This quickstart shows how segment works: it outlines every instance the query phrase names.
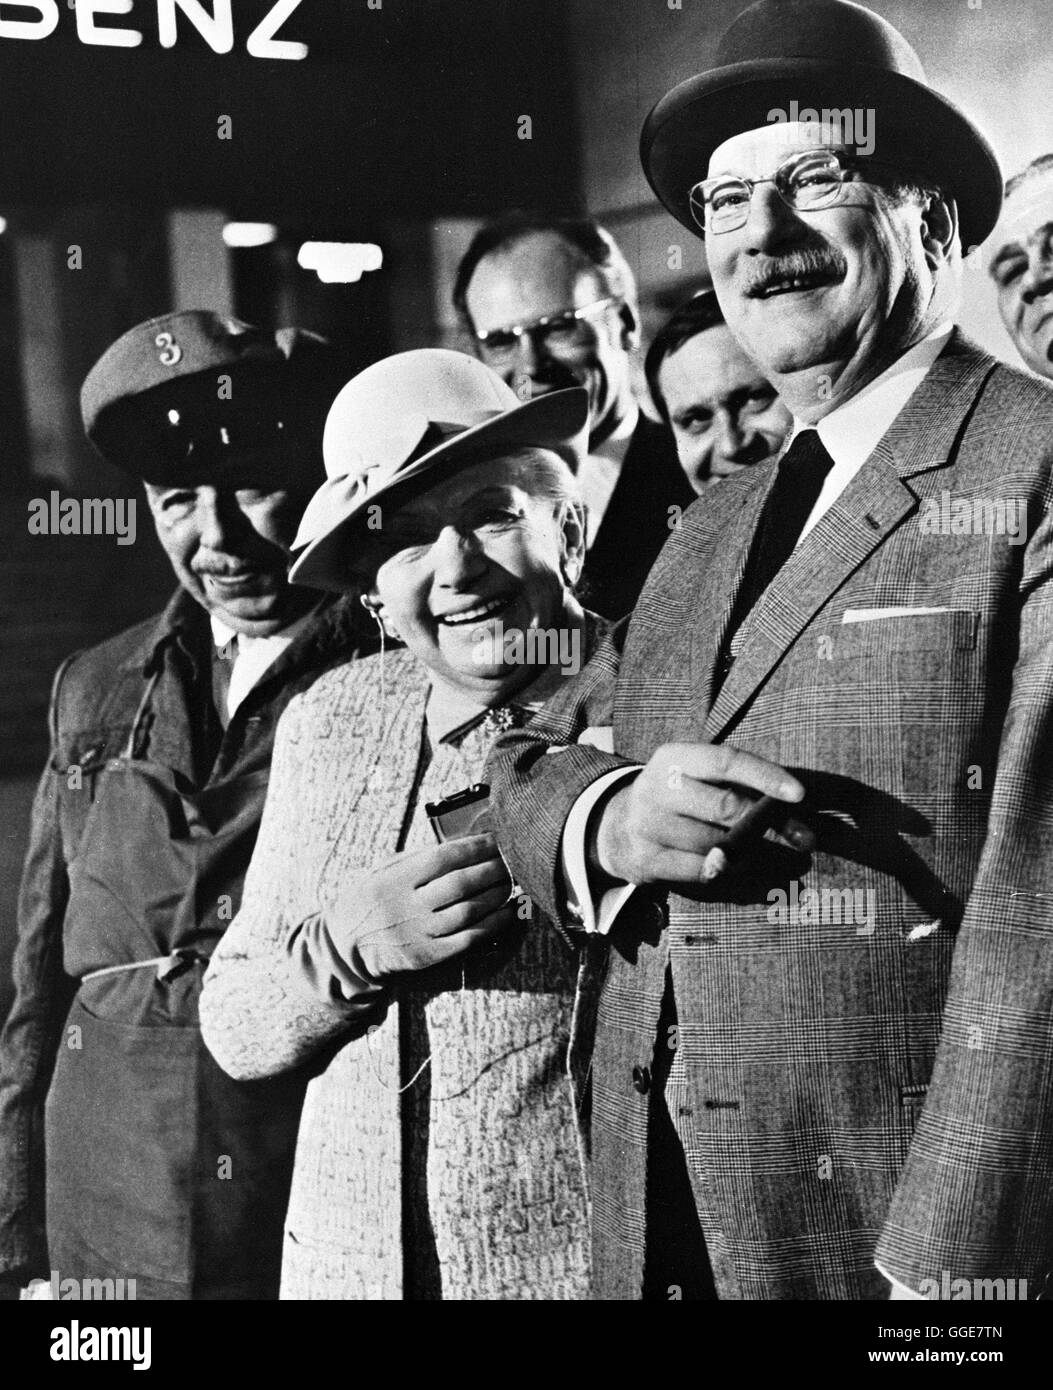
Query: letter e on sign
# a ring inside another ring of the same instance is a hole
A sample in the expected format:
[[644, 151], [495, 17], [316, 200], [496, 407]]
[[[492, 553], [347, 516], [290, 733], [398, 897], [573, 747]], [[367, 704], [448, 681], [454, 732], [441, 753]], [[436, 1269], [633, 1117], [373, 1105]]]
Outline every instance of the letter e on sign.
[[97, 22], [97, 15], [127, 15], [133, 10], [133, 0], [78, 0], [75, 9], [77, 33], [81, 42], [88, 45], [132, 48], [140, 45], [144, 38], [139, 30], [100, 27]]

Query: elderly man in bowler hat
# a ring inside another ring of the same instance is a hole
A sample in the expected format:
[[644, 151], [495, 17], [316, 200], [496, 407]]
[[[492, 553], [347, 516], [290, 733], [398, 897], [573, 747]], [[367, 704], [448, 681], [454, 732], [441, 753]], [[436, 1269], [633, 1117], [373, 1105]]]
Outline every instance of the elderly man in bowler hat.
[[[970, 120], [927, 84], [918, 57], [900, 33], [866, 8], [836, 0], [760, 0], [723, 37], [714, 67], [674, 89], [651, 111], [641, 139], [644, 170], [665, 207], [704, 238], [713, 282], [730, 329], [776, 387], [795, 418], [786, 454], [722, 482], [668, 540], [634, 612], [572, 686], [527, 729], [507, 734], [490, 767], [497, 831], [517, 880], [551, 914], [609, 933], [611, 960], [599, 1006], [592, 1074], [593, 1257], [598, 1294], [611, 1298], [834, 1299], [983, 1296], [981, 1280], [1005, 1280], [1013, 1298], [1037, 1297], [1053, 1268], [1053, 759], [1053, 397], [1047, 385], [994, 361], [955, 328], [962, 246], [982, 243], [998, 219], [1002, 182], [995, 156]], [[606, 751], [573, 742], [614, 710]], [[876, 144], [845, 125], [860, 114]]]
[[346, 605], [287, 582], [288, 556], [304, 506], [322, 477], [321, 437], [338, 365], [324, 339], [295, 328], [271, 333], [204, 311], [188, 311], [140, 323], [110, 347], [83, 383], [82, 411], [87, 434], [106, 459], [143, 479], [155, 526], [181, 586], [161, 615], [67, 660], [56, 675], [51, 706], [52, 754], [39, 786], [21, 895], [15, 1002], [4, 1032], [0, 1078], [0, 1270], [9, 1289], [31, 1279], [124, 1279], [138, 1299], [277, 1297], [282, 1225], [306, 1076], [244, 1086], [223, 1075], [201, 1043], [196, 1006], [210, 952], [235, 914], [262, 813], [275, 728], [284, 705], [330, 664], [353, 654], [357, 640]]

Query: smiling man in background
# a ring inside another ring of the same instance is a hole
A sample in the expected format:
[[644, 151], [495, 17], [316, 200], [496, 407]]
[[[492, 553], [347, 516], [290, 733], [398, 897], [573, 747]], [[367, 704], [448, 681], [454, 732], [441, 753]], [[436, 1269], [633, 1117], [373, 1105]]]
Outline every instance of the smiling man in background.
[[998, 227], [992, 241], [990, 272], [997, 289], [1000, 315], [1025, 364], [1039, 375], [1053, 379], [1053, 153], [1040, 156], [1006, 184], [1006, 198]]
[[611, 234], [590, 219], [562, 219], [516, 213], [486, 225], [477, 233], [459, 265], [453, 292], [454, 304], [479, 356], [525, 400], [568, 387], [585, 386], [590, 398], [590, 448], [577, 477], [588, 516], [587, 557], [579, 594], [586, 606], [611, 619], [631, 611], [645, 578], [681, 511], [694, 499], [680, 468], [670, 430], [641, 413], [632, 390], [631, 355], [640, 340], [634, 275]]
[[673, 431], [680, 463], [695, 493], [701, 494], [714, 483], [775, 456], [781, 448], [793, 420], [775, 390], [740, 347], [726, 325], [716, 296], [711, 290], [701, 292], [675, 310], [654, 337], [645, 357], [645, 373], [655, 407]]
[[0, 1273], [9, 1295], [33, 1278], [134, 1280], [137, 1299], [277, 1298], [283, 1220], [306, 1076], [250, 1085], [231, 1081], [200, 1042], [196, 1005], [210, 951], [236, 913], [263, 806], [276, 723], [287, 702], [328, 665], [353, 655], [357, 642], [345, 603], [288, 584], [285, 569], [302, 510], [322, 477], [321, 430], [336, 384], [334, 355], [322, 339], [298, 329], [270, 333], [202, 310], [165, 315], [132, 329], [109, 348], [83, 383], [82, 410], [86, 433], [106, 460], [143, 479], [157, 532], [181, 586], [163, 614], [67, 660], [56, 677], [51, 704], [52, 753], [38, 790], [21, 892], [14, 1003], [3, 1034], [0, 1073]]

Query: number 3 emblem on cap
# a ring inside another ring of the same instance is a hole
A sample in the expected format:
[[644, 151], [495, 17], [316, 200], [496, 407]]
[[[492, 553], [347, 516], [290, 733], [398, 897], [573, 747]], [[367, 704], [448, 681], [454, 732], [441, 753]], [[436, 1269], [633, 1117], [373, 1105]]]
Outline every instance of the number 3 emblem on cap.
[[155, 337], [155, 345], [160, 349], [159, 360], [163, 365], [174, 366], [182, 359], [182, 351], [170, 332], [162, 332]]

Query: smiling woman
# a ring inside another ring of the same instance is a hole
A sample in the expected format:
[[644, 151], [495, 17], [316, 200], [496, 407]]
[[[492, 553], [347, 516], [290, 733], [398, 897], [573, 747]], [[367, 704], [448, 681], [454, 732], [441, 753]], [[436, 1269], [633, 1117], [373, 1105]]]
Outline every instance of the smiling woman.
[[[478, 781], [499, 729], [528, 721], [562, 680], [561, 654], [593, 648], [601, 625], [572, 596], [584, 553], [584, 526], [571, 472], [585, 448], [587, 392], [576, 387], [524, 404], [485, 365], [456, 353], [423, 349], [377, 363], [343, 389], [326, 422], [328, 480], [304, 515], [292, 578], [316, 587], [356, 591], [402, 649], [340, 666], [291, 703], [279, 727], [267, 807], [242, 906], [208, 970], [201, 1009], [206, 1040], [220, 1064], [238, 1079], [277, 1075], [323, 1053], [333, 1059], [311, 1086], [300, 1135], [286, 1235], [282, 1297], [360, 1298], [577, 1299], [588, 1294], [588, 1238], [574, 1099], [566, 1077], [578, 963], [560, 935], [514, 890], [500, 851], [488, 832], [437, 843], [425, 808]], [[542, 629], [568, 641], [505, 643], [501, 635]]]
[[[501, 632], [580, 627], [579, 609], [569, 594], [580, 573], [584, 549], [584, 520], [568, 467], [555, 453], [538, 448], [466, 462], [461, 471], [401, 505], [367, 547], [363, 559], [374, 558], [367, 601], [392, 636], [403, 639], [438, 677], [481, 699], [504, 698], [536, 677], [530, 665], [509, 665], [502, 654]], [[494, 652], [489, 661], [479, 653]]]

